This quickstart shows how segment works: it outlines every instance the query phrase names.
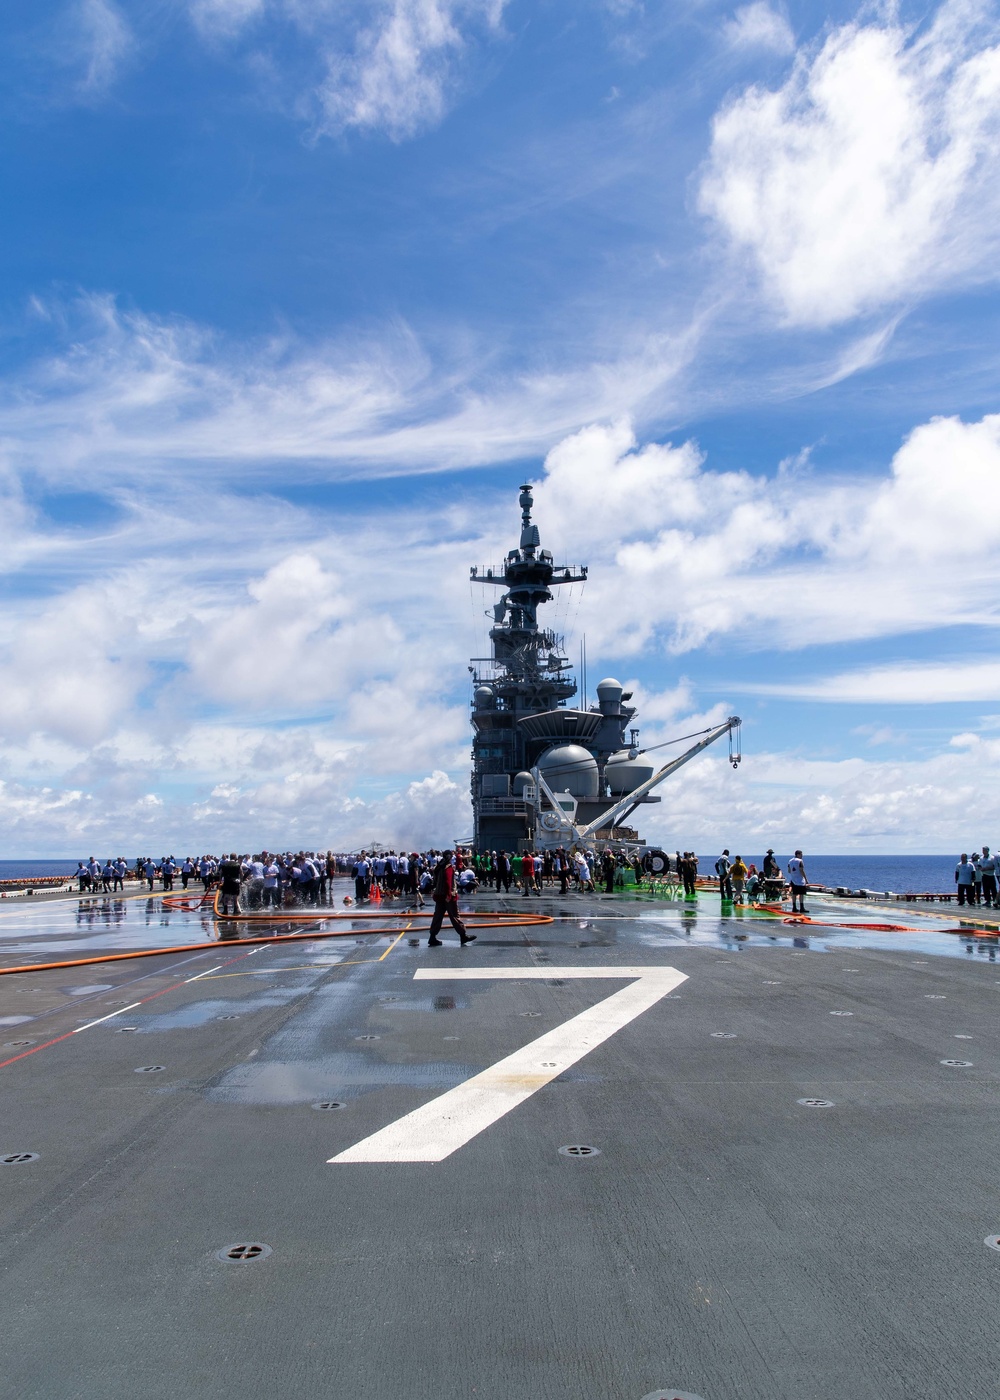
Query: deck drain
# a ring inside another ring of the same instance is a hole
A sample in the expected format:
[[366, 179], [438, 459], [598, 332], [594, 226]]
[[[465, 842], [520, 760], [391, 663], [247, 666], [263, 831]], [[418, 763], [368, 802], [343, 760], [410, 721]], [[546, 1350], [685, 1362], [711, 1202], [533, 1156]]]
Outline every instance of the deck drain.
[[737, 1038], [735, 1033], [718, 1031], [710, 1033], [713, 1038], [728, 1039]]
[[994, 1250], [1000, 1251], [1000, 1236], [989, 1236], [985, 1238], [984, 1242], [986, 1246]]
[[311, 1104], [311, 1107], [315, 1110], [338, 1110], [344, 1108], [345, 1104], [340, 1101], [322, 1101]]
[[952, 1059], [942, 1059], [939, 1063], [944, 1066], [949, 1067], [958, 1067], [963, 1068], [970, 1067], [974, 1067], [974, 1063], [964, 1060]]
[[216, 1017], [216, 1019], [220, 1021], [232, 1021], [241, 1018], [240, 1014], [227, 1014]]
[[355, 1041], [375, 1041], [380, 1039], [380, 1036], [376, 1034], [363, 1034], [355, 1037]]
[[14, 1152], [0, 1155], [0, 1165], [18, 1165], [28, 1163], [39, 1159], [40, 1154], [32, 1152]]
[[642, 1399], [645, 1400], [701, 1400], [701, 1397], [689, 1392], [683, 1392], [672, 1389], [654, 1391]]
[[36, 1041], [29, 1039], [23, 1039], [6, 1043], [4, 1048], [16, 1048], [28, 1046], [34, 1044]]
[[538, 1011], [525, 1011], [519, 1014], [523, 1017], [527, 1017], [531, 1018], [540, 1017], [542, 1013]]
[[147, 1073], [160, 1072], [164, 1070], [166, 1066], [160, 1065], [147, 1065], [149, 1066], [138, 1067], [133, 1071], [137, 1073]]
[[253, 1260], [265, 1258], [272, 1253], [272, 1248], [266, 1244], [258, 1242], [242, 1242], [233, 1244], [217, 1251], [216, 1258], [223, 1262], [247, 1262]]
[[854, 1015], [854, 1012], [839, 1010], [833, 1010], [828, 1014], [835, 1016], [848, 1017]]
[[575, 1158], [592, 1157], [600, 1154], [600, 1149], [590, 1145], [580, 1144], [572, 1144], [561, 1146], [557, 1151], [562, 1155]]
[[116, 1028], [117, 1033], [127, 1033], [134, 1032], [138, 1030], [137, 1026], [124, 1026]]
[[796, 1101], [798, 1105], [813, 1108], [828, 1108], [834, 1106], [833, 1101], [817, 1098], [803, 1098]]

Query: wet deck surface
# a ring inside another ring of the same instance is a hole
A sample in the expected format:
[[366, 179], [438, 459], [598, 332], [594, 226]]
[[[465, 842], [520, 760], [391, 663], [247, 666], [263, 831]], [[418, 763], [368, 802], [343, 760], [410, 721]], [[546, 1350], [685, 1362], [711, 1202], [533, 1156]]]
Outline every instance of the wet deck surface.
[[[811, 913], [831, 924], [798, 926], [749, 915], [722, 918], [717, 897], [702, 894], [696, 908], [612, 898], [476, 899], [477, 906], [554, 913], [551, 926], [486, 930], [467, 949], [413, 947], [417, 931], [248, 947], [218, 945], [146, 960], [0, 977], [0, 1154], [38, 1153], [34, 1160], [0, 1166], [0, 1371], [4, 1393], [28, 1399], [287, 1396], [635, 1400], [671, 1388], [712, 1400], [883, 1400], [996, 1395], [1000, 1258], [983, 1240], [1000, 1232], [996, 1158], [1000, 1077], [997, 941], [943, 933], [957, 918], [812, 900]], [[674, 968], [687, 979], [576, 1059], [440, 1161], [332, 1162], [337, 1157], [635, 982], [612, 975], [617, 968]], [[218, 932], [211, 920], [143, 899], [5, 907], [0, 915], [0, 966], [199, 941]], [[273, 1253], [251, 1262], [221, 1262], [215, 1251], [240, 1242], [265, 1242]], [[483, 977], [415, 979], [416, 971], [465, 968]], [[885, 921], [910, 930], [890, 933], [836, 925]], [[600, 1149], [586, 1157], [559, 1154], [569, 1144]]]

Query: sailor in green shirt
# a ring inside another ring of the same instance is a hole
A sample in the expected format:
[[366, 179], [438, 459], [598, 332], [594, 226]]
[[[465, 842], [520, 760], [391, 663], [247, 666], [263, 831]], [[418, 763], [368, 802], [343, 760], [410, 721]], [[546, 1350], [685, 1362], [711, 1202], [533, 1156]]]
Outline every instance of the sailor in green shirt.
[[511, 862], [514, 882], [516, 887], [520, 887], [522, 876], [522, 869], [523, 863], [522, 856], [518, 851], [512, 855]]

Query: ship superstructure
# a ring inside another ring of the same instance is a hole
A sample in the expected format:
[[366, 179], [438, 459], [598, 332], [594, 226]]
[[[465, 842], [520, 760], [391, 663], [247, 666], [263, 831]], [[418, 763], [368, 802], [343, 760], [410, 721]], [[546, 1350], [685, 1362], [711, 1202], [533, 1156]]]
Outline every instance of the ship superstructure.
[[[598, 703], [585, 710], [567, 704], [578, 694], [562, 637], [539, 625], [538, 609], [553, 598], [553, 589], [587, 580], [587, 566], [557, 564], [549, 551], [542, 548], [538, 528], [532, 521], [533, 493], [527, 484], [520, 489], [521, 529], [519, 546], [508, 553], [502, 567], [472, 567], [472, 581], [504, 590], [492, 609], [491, 657], [473, 658], [470, 668], [473, 680], [472, 723], [474, 728], [472, 786], [475, 844], [478, 849], [513, 849], [536, 842], [537, 793], [531, 770], [544, 773], [552, 789], [565, 797], [579, 823], [590, 824], [653, 774], [653, 764], [636, 752], [637, 728], [625, 737], [636, 712], [622, 686], [610, 677], [597, 686]], [[634, 837], [636, 833], [621, 828], [617, 834]]]

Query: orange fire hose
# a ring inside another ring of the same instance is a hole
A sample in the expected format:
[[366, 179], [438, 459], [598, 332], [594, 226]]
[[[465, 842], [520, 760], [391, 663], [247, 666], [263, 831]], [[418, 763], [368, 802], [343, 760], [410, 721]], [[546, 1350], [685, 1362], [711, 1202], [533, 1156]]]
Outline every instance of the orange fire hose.
[[[218, 922], [305, 922], [324, 923], [337, 920], [377, 919], [381, 920], [402, 919], [408, 921], [401, 927], [384, 927], [367, 930], [354, 928], [283, 934], [270, 934], [148, 949], [12, 967], [0, 967], [0, 976], [86, 966], [177, 953], [201, 952], [215, 948], [312, 940], [357, 934], [399, 935], [410, 930], [414, 919], [431, 919], [432, 912], [418, 911], [411, 913], [345, 912], [279, 913], [274, 914], [234, 915], [214, 914]], [[503, 911], [484, 911], [463, 912], [462, 919], [476, 929], [533, 926], [554, 923], [553, 917], [537, 913], [507, 914]], [[165, 907], [192, 912], [207, 901], [207, 893], [192, 906], [188, 898], [166, 896], [163, 901]], [[217, 892], [212, 906], [216, 910], [219, 896]]]

